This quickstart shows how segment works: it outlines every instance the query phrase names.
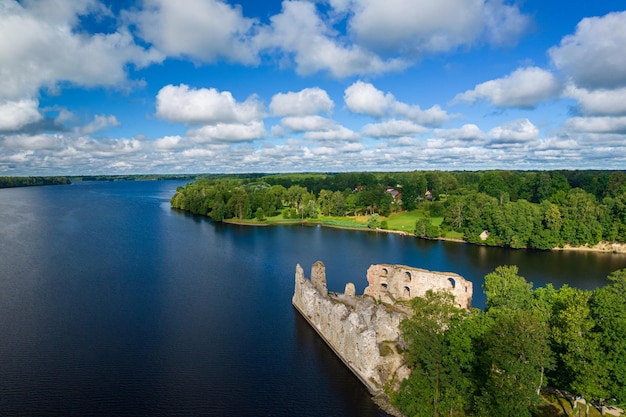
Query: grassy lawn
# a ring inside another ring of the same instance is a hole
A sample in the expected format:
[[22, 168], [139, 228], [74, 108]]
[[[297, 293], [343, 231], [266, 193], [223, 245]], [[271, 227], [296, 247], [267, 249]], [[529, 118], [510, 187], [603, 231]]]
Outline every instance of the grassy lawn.
[[[296, 219], [284, 219], [281, 214], [273, 217], [268, 217], [261, 221], [254, 219], [245, 219], [241, 220], [235, 219], [225, 220], [228, 222], [255, 225], [288, 224], [297, 224], [301, 223], [320, 224], [333, 227], [339, 227], [361, 229], [367, 229], [367, 225], [370, 215], [364, 215], [355, 217], [351, 216], [339, 217], [341, 216], [319, 216], [318, 218]], [[424, 217], [424, 213], [423, 209], [417, 209], [412, 211], [393, 214], [385, 218], [381, 216], [380, 221], [385, 220], [387, 223], [387, 229], [391, 230], [402, 231], [413, 234], [415, 230], [415, 225], [418, 220]], [[460, 233], [451, 231], [446, 233], [445, 238], [462, 240], [464, 236]], [[443, 223], [443, 217], [434, 217], [430, 219], [433, 225], [440, 225]]]
[[[420, 209], [416, 209], [409, 212], [403, 212], [396, 214], [392, 214], [387, 218], [388, 228], [391, 230], [400, 230], [407, 231], [412, 233], [415, 229], [415, 225], [417, 221], [425, 216], [424, 210]], [[443, 217], [432, 217], [430, 222], [434, 225], [441, 225], [443, 222]]]

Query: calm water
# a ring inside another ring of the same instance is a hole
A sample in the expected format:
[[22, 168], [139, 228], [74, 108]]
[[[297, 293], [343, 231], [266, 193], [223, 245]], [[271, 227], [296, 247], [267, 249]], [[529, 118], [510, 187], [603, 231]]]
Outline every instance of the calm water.
[[419, 240], [393, 235], [297, 226], [255, 228], [223, 225], [169, 210], [169, 199], [180, 182], [91, 182], [62, 186], [0, 190], [0, 416], [112, 416], [383, 416], [362, 386], [290, 306], [296, 262], [302, 264], [307, 274], [313, 261], [322, 260], [326, 265], [330, 290], [342, 291], [347, 281], [354, 281], [360, 293], [366, 285], [365, 272], [371, 263], [395, 263], [461, 274], [475, 283], [475, 306], [485, 304], [480, 289], [483, 276], [501, 264], [519, 264], [521, 274], [537, 285], [551, 282], [589, 288], [604, 284], [607, 273], [626, 266], [626, 256], [602, 254], [525, 252]]

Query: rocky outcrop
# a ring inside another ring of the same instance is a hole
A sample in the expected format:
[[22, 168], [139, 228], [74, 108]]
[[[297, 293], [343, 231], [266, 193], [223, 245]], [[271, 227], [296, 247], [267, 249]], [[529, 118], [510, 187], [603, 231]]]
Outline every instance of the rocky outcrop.
[[[451, 291], [449, 278], [454, 280], [455, 285], [463, 284], [463, 294], [469, 293], [469, 297], [457, 301], [467, 309], [471, 303], [471, 284], [456, 274], [431, 273], [433, 279], [428, 283], [429, 271], [401, 266], [383, 265], [372, 265], [367, 272], [370, 285], [363, 296], [356, 296], [354, 284], [347, 283], [345, 292], [340, 294], [328, 292], [326, 285], [325, 265], [319, 261], [312, 265], [311, 280], [307, 279], [301, 266], [296, 266], [294, 295], [292, 302], [295, 307], [350, 369], [354, 372], [374, 395], [386, 389], [397, 390], [401, 382], [411, 374], [402, 355], [404, 344], [399, 327], [400, 321], [412, 314], [407, 303], [397, 301], [424, 294], [429, 284], [433, 290], [443, 286]], [[412, 287], [406, 284], [407, 272], [415, 280]], [[396, 297], [396, 292], [392, 287], [398, 289], [400, 295]], [[409, 287], [409, 295], [405, 291], [405, 287]]]

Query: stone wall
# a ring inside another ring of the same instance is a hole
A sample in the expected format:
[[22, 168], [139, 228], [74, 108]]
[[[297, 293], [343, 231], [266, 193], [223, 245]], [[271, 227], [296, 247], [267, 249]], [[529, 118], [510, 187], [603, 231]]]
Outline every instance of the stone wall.
[[[419, 269], [402, 266], [382, 265], [372, 265], [368, 270], [368, 281], [370, 285], [363, 296], [356, 296], [354, 284], [347, 282], [345, 292], [340, 294], [328, 292], [326, 285], [325, 265], [318, 261], [311, 267], [311, 281], [305, 277], [303, 269], [300, 265], [296, 266], [294, 295], [292, 302], [295, 307], [343, 361], [375, 395], [387, 388], [397, 391], [402, 380], [411, 374], [401, 353], [404, 347], [404, 343], [399, 327], [400, 321], [412, 314], [407, 303], [396, 302], [424, 294], [426, 290], [444, 288], [453, 292], [458, 304], [464, 308], [471, 307], [472, 286], [470, 282], [455, 274], [431, 272]], [[453, 288], [449, 279], [455, 280]], [[405, 282], [409, 277], [411, 282]]]
[[393, 304], [399, 301], [407, 301], [415, 297], [423, 297], [428, 290], [448, 290], [454, 295], [456, 305], [460, 308], [471, 309], [473, 287], [472, 282], [466, 280], [458, 274], [447, 272], [435, 272], [422, 269], [399, 265], [391, 265], [381, 264], [370, 266], [367, 273], [368, 286], [363, 293], [386, 303]]
[[[305, 277], [301, 266], [297, 264], [295, 278], [295, 289], [292, 303], [296, 308], [343, 361], [361, 380], [372, 393], [379, 393], [388, 383], [398, 388], [400, 382], [410, 374], [399, 351], [401, 337], [398, 327], [401, 320], [407, 316], [404, 312], [396, 311], [381, 303], [376, 303], [372, 297], [359, 297], [354, 294], [354, 285], [350, 283], [346, 286], [349, 292], [341, 294], [327, 293], [326, 286], [322, 290], [310, 280]], [[312, 268], [311, 276], [319, 278], [324, 265], [317, 261]], [[314, 283], [321, 283], [319, 279]]]

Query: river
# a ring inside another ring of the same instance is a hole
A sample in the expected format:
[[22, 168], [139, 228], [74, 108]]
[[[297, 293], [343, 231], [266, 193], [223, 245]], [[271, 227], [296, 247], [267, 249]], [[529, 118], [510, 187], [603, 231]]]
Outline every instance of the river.
[[515, 264], [529, 281], [592, 288], [604, 284], [607, 273], [626, 266], [626, 255], [579, 252], [537, 252], [481, 247], [457, 243], [419, 240], [408, 236], [307, 226], [252, 227], [220, 224], [169, 209], [169, 199], [181, 181], [129, 181], [125, 182], [79, 182], [65, 186], [51, 186], [0, 190], [0, 416], [356, 416], [383, 416], [359, 381], [349, 372], [291, 306], [295, 266], [299, 262], [307, 272], [317, 259], [326, 263], [329, 290], [342, 291], [347, 281], [355, 282], [358, 294], [364, 290], [366, 269], [373, 263], [402, 264], [434, 270], [455, 272], [474, 282], [474, 305], [483, 307], [485, 300], [480, 289], [484, 275], [499, 265]]

